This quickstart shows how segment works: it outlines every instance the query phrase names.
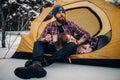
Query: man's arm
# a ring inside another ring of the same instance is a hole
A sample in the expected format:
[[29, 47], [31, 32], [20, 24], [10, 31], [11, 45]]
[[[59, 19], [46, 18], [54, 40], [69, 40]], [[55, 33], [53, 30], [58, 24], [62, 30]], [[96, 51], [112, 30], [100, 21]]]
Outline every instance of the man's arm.
[[77, 36], [77, 42], [79, 45], [83, 43], [90, 38], [90, 34], [86, 31], [81, 28], [77, 25], [73, 23], [70, 24], [72, 24], [72, 28], [75, 34], [76, 32]]
[[49, 25], [47, 25], [40, 36], [38, 40], [41, 41], [48, 41], [48, 43], [51, 39], [51, 36], [49, 32]]

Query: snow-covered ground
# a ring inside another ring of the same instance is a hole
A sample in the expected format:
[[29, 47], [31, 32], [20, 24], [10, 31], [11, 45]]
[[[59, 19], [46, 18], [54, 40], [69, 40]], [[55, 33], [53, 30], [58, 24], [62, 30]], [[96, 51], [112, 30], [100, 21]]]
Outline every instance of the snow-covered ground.
[[104, 0], [106, 1], [113, 4], [117, 6], [120, 6], [120, 0]]
[[[43, 78], [33, 78], [29, 80], [120, 80], [120, 69], [118, 68], [103, 67], [97, 66], [80, 65], [71, 64], [59, 63], [55, 63], [47, 67], [45, 67], [45, 69], [47, 72], [47, 76]], [[10, 58], [14, 53], [19, 43], [21, 38], [20, 39], [20, 35], [12, 34], [11, 34], [10, 47], [14, 40], [16, 41], [14, 43], [10, 50], [9, 52], [8, 46], [8, 44], [6, 48], [1, 48], [1, 42], [0, 45], [0, 59], [1, 57], [0, 62], [0, 80], [23, 80], [19, 78], [14, 75], [14, 72], [15, 68], [24, 66], [24, 64], [26, 61], [27, 60], [19, 59], [12, 59]], [[9, 40], [7, 39], [10, 39], [10, 38], [9, 34], [6, 38], [8, 42]], [[7, 59], [1, 59], [5, 57]]]
[[6, 38], [5, 43], [6, 41], [6, 47], [4, 48], [2, 48], [2, 40], [1, 42], [2, 38], [2, 34], [0, 31], [0, 58], [4, 58], [4, 57], [8, 58], [12, 56], [16, 50], [19, 44], [21, 39], [20, 34], [22, 34], [27, 35], [28, 33], [28, 31], [12, 31], [10, 32], [6, 32]]

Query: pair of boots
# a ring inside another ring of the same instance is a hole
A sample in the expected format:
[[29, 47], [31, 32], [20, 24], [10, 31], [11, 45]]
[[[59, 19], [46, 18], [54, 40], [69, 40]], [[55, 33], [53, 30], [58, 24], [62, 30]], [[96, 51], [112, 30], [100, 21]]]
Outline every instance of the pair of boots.
[[25, 63], [25, 67], [20, 67], [16, 68], [14, 72], [17, 77], [24, 79], [36, 78], [40, 78], [46, 76], [47, 72], [43, 69], [42, 65], [37, 61], [33, 62], [32, 61], [28, 61]]

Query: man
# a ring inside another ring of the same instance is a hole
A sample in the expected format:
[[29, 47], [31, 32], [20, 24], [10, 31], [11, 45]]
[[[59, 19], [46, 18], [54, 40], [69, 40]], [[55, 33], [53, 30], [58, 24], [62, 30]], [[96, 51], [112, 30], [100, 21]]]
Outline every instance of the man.
[[[66, 16], [65, 11], [63, 7], [59, 5], [56, 5], [53, 10], [53, 14], [56, 20], [47, 24], [41, 36], [40, 37], [34, 44], [33, 52], [32, 57], [32, 61], [27, 61], [25, 65], [25, 67], [20, 67], [15, 69], [15, 75], [19, 77], [24, 79], [35, 78], [40, 78], [46, 76], [47, 72], [43, 68], [43, 66], [47, 66], [53, 63], [54, 62], [65, 61], [71, 54], [75, 54], [78, 46], [84, 43], [89, 43], [90, 45], [88, 53], [94, 50], [96, 46], [98, 39], [96, 38], [91, 38], [89, 34], [89, 33], [82, 29], [78, 26], [72, 22], [66, 20]], [[63, 32], [65, 32], [73, 36], [77, 39], [77, 45], [73, 42], [72, 41], [66, 44], [59, 50], [57, 50], [55, 46], [56, 44], [56, 39], [55, 41], [54, 37]], [[53, 55], [49, 57], [43, 57], [44, 53], [49, 53]]]

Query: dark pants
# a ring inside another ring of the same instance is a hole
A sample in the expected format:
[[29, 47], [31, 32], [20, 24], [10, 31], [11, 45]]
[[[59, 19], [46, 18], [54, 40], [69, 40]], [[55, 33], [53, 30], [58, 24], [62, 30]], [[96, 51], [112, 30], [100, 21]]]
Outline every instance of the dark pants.
[[63, 48], [58, 51], [56, 49], [54, 45], [51, 45], [47, 42], [36, 41], [34, 44], [33, 52], [32, 59], [33, 61], [37, 61], [42, 62], [42, 61], [44, 57], [44, 53], [48, 53], [53, 55], [49, 57], [46, 57], [47, 60], [52, 60], [50, 61], [57, 62], [62, 61], [67, 59], [67, 56], [68, 58], [71, 54], [75, 54], [77, 49], [77, 45], [76, 47], [75, 43], [71, 42], [66, 44]]
[[[67, 56], [68, 58], [71, 54], [75, 54], [77, 49], [77, 46], [72, 42], [66, 44], [63, 48], [58, 51], [56, 49], [54, 45], [51, 45], [47, 42], [36, 41], [34, 44], [33, 52], [32, 59], [33, 61], [37, 61], [42, 62], [44, 59], [44, 53], [48, 53], [53, 55], [49, 57], [45, 57], [45, 59], [48, 59], [46, 60], [54, 62], [58, 62], [61, 61], [59, 62], [67, 60]], [[110, 40], [107, 36], [102, 35], [97, 38], [99, 39], [97, 44], [96, 49], [99, 49], [107, 44]]]

